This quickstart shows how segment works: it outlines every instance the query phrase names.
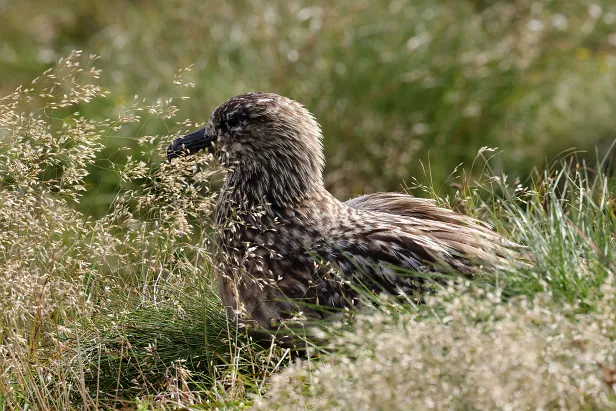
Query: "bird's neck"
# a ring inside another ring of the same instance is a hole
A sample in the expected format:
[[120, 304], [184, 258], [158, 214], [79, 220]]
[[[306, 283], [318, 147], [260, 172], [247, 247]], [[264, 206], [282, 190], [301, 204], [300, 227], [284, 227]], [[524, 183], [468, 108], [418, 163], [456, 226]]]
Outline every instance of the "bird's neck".
[[260, 209], [267, 213], [294, 207], [312, 197], [321, 195], [322, 192], [326, 192], [321, 178], [303, 178], [291, 173], [280, 172], [274, 175], [263, 172], [248, 173], [235, 171], [230, 171], [227, 176], [220, 197], [218, 206], [220, 217], [224, 218], [226, 214], [239, 210], [249, 211]]

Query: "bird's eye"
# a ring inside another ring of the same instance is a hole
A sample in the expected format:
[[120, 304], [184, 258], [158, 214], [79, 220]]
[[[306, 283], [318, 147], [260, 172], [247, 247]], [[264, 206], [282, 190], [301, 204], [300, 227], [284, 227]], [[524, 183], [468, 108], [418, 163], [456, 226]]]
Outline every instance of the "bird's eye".
[[227, 126], [230, 128], [235, 128], [239, 126], [240, 122], [238, 118], [236, 117], [232, 117], [227, 120]]

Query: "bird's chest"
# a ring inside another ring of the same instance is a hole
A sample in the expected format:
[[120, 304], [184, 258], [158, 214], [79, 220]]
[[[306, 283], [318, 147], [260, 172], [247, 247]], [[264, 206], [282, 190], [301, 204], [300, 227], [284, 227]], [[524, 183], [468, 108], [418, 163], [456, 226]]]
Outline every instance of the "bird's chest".
[[225, 266], [236, 270], [240, 269], [252, 276], [278, 278], [288, 273], [312, 271], [313, 261], [309, 251], [315, 243], [321, 241], [321, 236], [317, 227], [310, 221], [306, 221], [291, 211], [283, 210], [275, 213], [255, 212], [238, 213], [218, 219], [218, 249], [219, 259], [224, 260]]

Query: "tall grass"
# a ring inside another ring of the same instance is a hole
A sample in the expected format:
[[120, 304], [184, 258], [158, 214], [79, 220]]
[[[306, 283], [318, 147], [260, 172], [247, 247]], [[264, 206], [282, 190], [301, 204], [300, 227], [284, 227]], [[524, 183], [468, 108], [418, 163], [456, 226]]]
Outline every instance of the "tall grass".
[[[57, 409], [115, 407], [126, 399], [149, 398], [161, 405], [186, 404], [214, 399], [231, 400], [249, 383], [258, 391], [260, 376], [276, 364], [273, 351], [261, 365], [261, 356], [228, 325], [210, 281], [207, 221], [214, 204], [214, 194], [207, 189], [212, 171], [205, 158], [172, 166], [164, 162], [164, 146], [178, 133], [194, 126], [187, 121], [169, 135], [159, 136], [136, 135], [134, 141], [142, 160], [133, 160], [130, 147], [124, 163], [114, 163], [108, 171], [121, 179], [105, 217], [95, 219], [78, 211], [84, 188], [84, 180], [97, 165], [96, 157], [104, 148], [102, 142], [127, 124], [169, 120], [175, 113], [174, 99], [149, 103], [140, 99], [122, 108], [114, 118], [95, 120], [83, 117], [75, 108], [108, 96], [96, 83], [100, 72], [93, 66], [96, 57], [84, 58], [76, 51], [52, 69], [0, 101], [0, 165], [3, 171], [0, 183], [0, 272], [0, 402], [3, 408]], [[177, 86], [183, 84], [179, 74], [174, 80]]]
[[[210, 279], [209, 220], [216, 194], [208, 189], [215, 176], [205, 155], [170, 165], [163, 161], [165, 144], [181, 131], [195, 126], [187, 121], [166, 136], [135, 136], [144, 160], [129, 160], [108, 170], [122, 179], [107, 214], [97, 220], [78, 211], [84, 181], [103, 146], [102, 140], [130, 122], [166, 121], [175, 115], [174, 100], [150, 103], [140, 100], [120, 111], [114, 119], [90, 120], [73, 111], [76, 104], [88, 104], [107, 95], [96, 83], [99, 74], [93, 57], [86, 59], [77, 51], [25, 87], [4, 98], [0, 110], [0, 162], [4, 171], [0, 186], [3, 207], [0, 211], [1, 326], [0, 331], [0, 400], [7, 410], [28, 407], [47, 409], [142, 407], [170, 408], [188, 405], [243, 408], [262, 396], [258, 407], [334, 409], [388, 407], [395, 408], [602, 408], [614, 406], [614, 263], [616, 222], [614, 184], [606, 175], [572, 158], [522, 184], [488, 168], [479, 180], [463, 174], [458, 193], [449, 203], [494, 224], [506, 236], [528, 248], [528, 259], [504, 265], [495, 274], [448, 286], [421, 305], [393, 303], [374, 295], [369, 298], [379, 303], [356, 314], [352, 328], [335, 326], [319, 338], [333, 344], [316, 350], [320, 358], [298, 363], [269, 381], [269, 377], [289, 362], [289, 352], [275, 347], [259, 347], [229, 327]], [[182, 86], [182, 72], [173, 81]], [[432, 186], [422, 188], [435, 195]]]

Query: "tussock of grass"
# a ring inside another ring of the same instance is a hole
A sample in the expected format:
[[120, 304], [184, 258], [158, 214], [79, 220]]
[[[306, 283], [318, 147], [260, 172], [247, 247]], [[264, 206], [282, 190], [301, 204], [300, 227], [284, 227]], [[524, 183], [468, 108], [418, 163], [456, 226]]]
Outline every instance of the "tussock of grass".
[[132, 404], [135, 398], [148, 399], [159, 406], [170, 407], [180, 405], [209, 403], [213, 401], [227, 401], [243, 397], [246, 392], [258, 392], [260, 383], [274, 368], [273, 359], [282, 352], [277, 349], [271, 353], [267, 350], [254, 344], [227, 323], [222, 305], [212, 288], [208, 285], [198, 296], [192, 295], [186, 290], [180, 293], [182, 300], [175, 306], [167, 305], [134, 307], [123, 312], [94, 317], [70, 343], [71, 351], [64, 354], [65, 358], [73, 361], [73, 367], [83, 367], [83, 381], [91, 398], [99, 397], [100, 404], [115, 408], [120, 404]]
[[555, 303], [549, 294], [515, 298], [503, 303], [500, 295], [471, 289], [467, 286], [451, 287], [436, 297], [428, 299], [426, 310], [435, 306], [439, 313], [428, 316], [408, 312], [398, 315], [388, 311], [358, 317], [354, 330], [338, 334], [335, 353], [317, 362], [300, 362], [272, 378], [272, 388], [257, 409], [373, 410], [378, 409], [404, 410], [415, 409], [604, 409], [616, 407], [614, 371], [616, 304], [613, 278], [601, 288], [600, 300], [593, 302], [593, 313], [580, 313], [580, 306]]

